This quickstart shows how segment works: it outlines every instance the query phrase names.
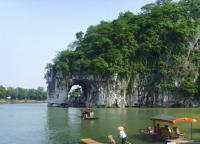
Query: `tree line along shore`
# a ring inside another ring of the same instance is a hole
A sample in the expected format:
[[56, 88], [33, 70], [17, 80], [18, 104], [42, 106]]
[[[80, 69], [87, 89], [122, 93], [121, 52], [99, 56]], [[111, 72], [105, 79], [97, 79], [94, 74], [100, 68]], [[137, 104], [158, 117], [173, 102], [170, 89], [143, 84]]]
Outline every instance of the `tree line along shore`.
[[0, 86], [0, 103], [31, 103], [42, 102], [46, 102], [47, 96], [47, 94], [43, 87], [39, 87], [36, 89], [29, 89], [18, 87], [17, 88], [11, 87], [5, 87], [1, 85]]

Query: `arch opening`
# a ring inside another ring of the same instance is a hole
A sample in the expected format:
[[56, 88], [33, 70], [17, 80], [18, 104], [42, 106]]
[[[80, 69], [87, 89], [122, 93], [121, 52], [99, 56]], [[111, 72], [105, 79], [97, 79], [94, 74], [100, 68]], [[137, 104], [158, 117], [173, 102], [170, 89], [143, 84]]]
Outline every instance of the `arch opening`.
[[89, 95], [89, 91], [90, 87], [89, 82], [83, 81], [78, 81], [78, 80], [74, 82], [73, 85], [72, 84], [69, 88], [69, 91], [67, 96], [68, 106], [73, 107], [86, 107], [87, 99]]
[[71, 99], [80, 97], [82, 93], [82, 86], [78, 85], [73, 85], [70, 90], [68, 95], [68, 99]]

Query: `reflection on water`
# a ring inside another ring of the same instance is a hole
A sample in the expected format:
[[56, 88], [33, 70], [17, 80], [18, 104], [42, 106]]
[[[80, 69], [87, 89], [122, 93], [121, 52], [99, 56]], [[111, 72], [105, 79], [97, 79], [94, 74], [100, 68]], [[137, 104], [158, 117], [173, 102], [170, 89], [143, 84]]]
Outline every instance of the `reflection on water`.
[[48, 143], [51, 144], [57, 144], [72, 143], [79, 142], [79, 139], [76, 139], [80, 137], [80, 121], [81, 121], [79, 117], [79, 109], [75, 109], [59, 108], [48, 108], [48, 138]]
[[46, 130], [46, 109], [47, 111], [46, 104], [3, 104], [1, 105], [0, 106], [0, 143], [3, 144], [43, 144], [47, 143]]
[[[118, 141], [117, 137], [118, 133], [117, 128], [119, 125], [123, 125], [130, 141], [134, 141], [134, 143], [141, 144], [150, 143], [139, 135], [139, 129], [143, 128], [147, 126], [152, 125], [152, 121], [148, 119], [153, 116], [158, 114], [163, 113], [171, 115], [186, 116], [195, 118], [200, 121], [200, 109], [174, 109], [170, 108], [166, 109], [157, 108], [155, 109], [151, 108], [141, 109], [137, 108], [117, 109], [112, 108], [106, 109], [101, 108], [95, 110], [96, 116], [100, 118], [97, 120], [81, 120], [80, 116], [81, 114], [79, 108], [49, 108], [44, 104], [8, 104], [4, 105], [0, 105], [0, 144], [66, 144], [74, 144], [79, 143], [81, 138], [90, 137], [105, 143], [106, 139], [106, 136], [112, 134]], [[200, 141], [200, 122], [193, 125], [193, 133], [192, 137], [196, 140]], [[190, 139], [190, 124], [184, 122], [177, 125], [186, 135]]]

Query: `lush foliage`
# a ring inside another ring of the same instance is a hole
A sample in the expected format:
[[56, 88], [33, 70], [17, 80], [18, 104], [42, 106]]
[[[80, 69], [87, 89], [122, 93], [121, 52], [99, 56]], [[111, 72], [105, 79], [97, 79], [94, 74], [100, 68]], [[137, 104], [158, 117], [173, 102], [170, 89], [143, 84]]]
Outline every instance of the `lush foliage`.
[[[197, 91], [197, 87], [195, 81], [196, 73], [200, 67], [200, 54], [198, 44], [200, 42], [196, 42], [197, 33], [199, 29], [200, 19], [200, 0], [181, 0], [178, 2], [174, 2], [171, 0], [158, 0], [157, 2], [145, 5], [142, 9], [141, 13], [136, 15], [130, 12], [121, 13], [117, 19], [110, 22], [103, 21], [99, 24], [95, 26], [91, 26], [87, 29], [86, 33], [80, 32], [76, 34], [76, 41], [71, 46], [74, 50], [64, 50], [57, 55], [52, 64], [48, 64], [47, 69], [47, 75], [51, 70], [55, 73], [59, 71], [64, 75], [72, 73], [82, 74], [87, 73], [103, 76], [108, 76], [117, 73], [125, 78], [131, 79], [136, 73], [140, 74], [141, 84], [148, 91], [148, 88], [158, 91], [161, 88], [172, 90], [175, 86], [175, 81], [178, 80], [178, 84], [186, 95], [190, 95], [194, 96]], [[180, 82], [185, 79], [191, 79], [189, 81]], [[146, 87], [149, 83], [151, 87]]]
[[21, 87], [16, 88], [10, 87], [6, 88], [2, 86], [0, 86], [0, 99], [5, 99], [7, 97], [11, 97], [13, 99], [22, 99], [37, 100], [46, 100], [47, 96], [47, 94], [43, 87], [39, 87], [36, 89], [31, 89], [19, 88]]
[[77, 89], [73, 89], [69, 94], [70, 99], [71, 98], [76, 97], [80, 97], [81, 95], [81, 88], [75, 88]]
[[182, 81], [181, 86], [182, 89], [185, 95], [187, 100], [189, 99], [193, 99], [195, 95], [195, 93], [196, 95], [198, 91], [197, 87], [198, 88], [197, 84], [193, 81], [189, 79]]
[[0, 85], [0, 99], [4, 98], [6, 94], [6, 88]]

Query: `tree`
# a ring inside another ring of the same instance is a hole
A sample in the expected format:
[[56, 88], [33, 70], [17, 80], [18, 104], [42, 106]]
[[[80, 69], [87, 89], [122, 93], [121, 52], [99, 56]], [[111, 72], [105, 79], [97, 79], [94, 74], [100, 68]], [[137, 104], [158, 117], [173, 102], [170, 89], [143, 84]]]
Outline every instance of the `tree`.
[[23, 88], [18, 87], [17, 89], [16, 87], [17, 94], [17, 98], [20, 99], [26, 99], [24, 98], [28, 97], [28, 90]]
[[[197, 93], [195, 94], [195, 98], [198, 100], [200, 100], [200, 74], [196, 82], [197, 88]], [[199, 73], [200, 73], [200, 72], [199, 71]]]
[[17, 89], [16, 89], [12, 87], [8, 87], [6, 92], [6, 96], [10, 96], [12, 99], [16, 99], [18, 95], [18, 93]]
[[1, 99], [5, 98], [6, 94], [6, 88], [1, 85], [0, 86], [0, 99]]
[[190, 79], [188, 79], [183, 81], [182, 80], [181, 87], [181, 88], [185, 96], [185, 100], [189, 100], [193, 99], [195, 95], [196, 95], [198, 91], [197, 88], [198, 87], [196, 83]]
[[76, 97], [80, 97], [81, 95], [81, 88], [77, 87], [79, 88], [77, 88], [73, 90], [69, 93], [70, 98]]

